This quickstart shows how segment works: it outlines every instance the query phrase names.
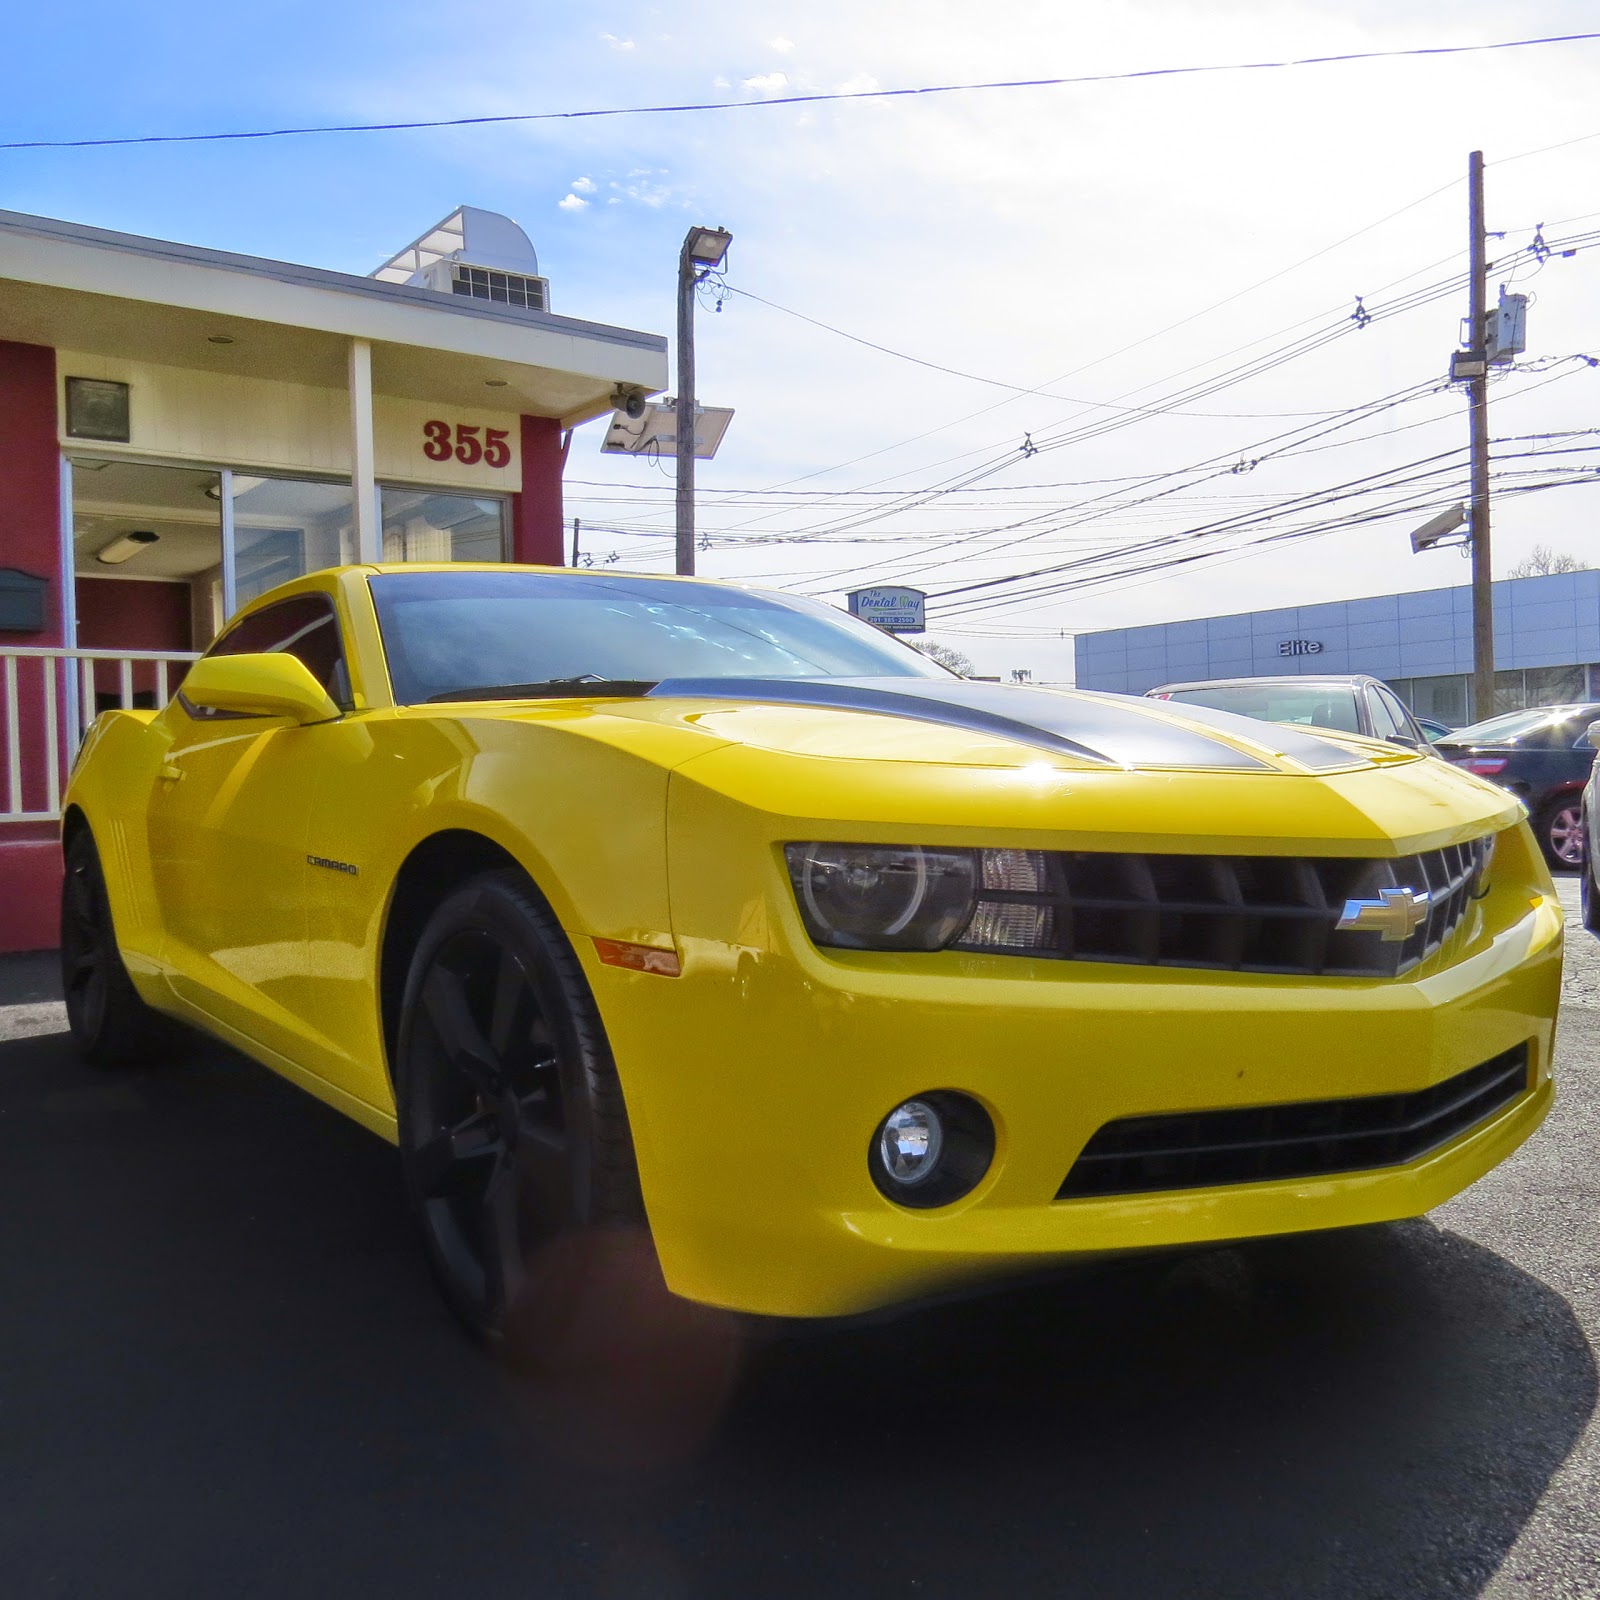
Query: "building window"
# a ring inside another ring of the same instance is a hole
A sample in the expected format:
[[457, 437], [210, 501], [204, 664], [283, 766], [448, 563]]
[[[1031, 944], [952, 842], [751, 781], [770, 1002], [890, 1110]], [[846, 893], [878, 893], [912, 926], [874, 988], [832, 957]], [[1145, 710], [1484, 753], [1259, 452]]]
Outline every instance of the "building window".
[[1468, 701], [1469, 681], [1463, 674], [1392, 680], [1390, 684], [1415, 715], [1431, 718], [1455, 726], [1465, 725], [1469, 720]]
[[1582, 665], [1559, 667], [1531, 668], [1524, 671], [1524, 705], [1531, 706], [1567, 704], [1583, 701], [1586, 693], [1586, 672]]
[[355, 561], [354, 500], [351, 484], [234, 475], [233, 504], [236, 598], [241, 605], [286, 581], [309, 572]]
[[506, 502], [500, 497], [481, 497], [424, 490], [384, 487], [380, 490], [383, 528], [383, 559], [387, 562], [498, 562], [506, 559]]

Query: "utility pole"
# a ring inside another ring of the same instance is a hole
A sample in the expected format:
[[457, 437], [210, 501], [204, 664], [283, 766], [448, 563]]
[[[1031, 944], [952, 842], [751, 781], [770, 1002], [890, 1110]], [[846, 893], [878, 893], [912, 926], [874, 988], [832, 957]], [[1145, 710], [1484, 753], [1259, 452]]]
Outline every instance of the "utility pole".
[[694, 479], [696, 406], [695, 391], [694, 313], [697, 286], [704, 275], [720, 266], [733, 237], [726, 229], [697, 226], [689, 229], [681, 247], [678, 272], [677, 330], [678, 385], [675, 404], [676, 512], [676, 573], [691, 576], [695, 571], [695, 500]]
[[1470, 438], [1470, 536], [1472, 567], [1474, 675], [1473, 720], [1482, 720], [1495, 714], [1495, 681], [1489, 485], [1487, 247], [1484, 204], [1482, 151], [1473, 151], [1469, 157], [1469, 271], [1470, 297], [1468, 350], [1476, 357], [1476, 375], [1468, 379]]
[[571, 567], [575, 568], [579, 565], [580, 543], [580, 519], [575, 516], [572, 523]]

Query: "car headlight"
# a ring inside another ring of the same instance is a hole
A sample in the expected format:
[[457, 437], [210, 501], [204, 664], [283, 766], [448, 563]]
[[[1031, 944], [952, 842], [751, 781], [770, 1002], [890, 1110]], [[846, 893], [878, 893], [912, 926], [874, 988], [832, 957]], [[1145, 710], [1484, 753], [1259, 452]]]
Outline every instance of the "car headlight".
[[976, 852], [904, 846], [800, 843], [785, 845], [786, 860], [806, 929], [817, 945], [855, 949], [932, 951], [943, 948], [959, 934], [972, 915], [979, 877]]

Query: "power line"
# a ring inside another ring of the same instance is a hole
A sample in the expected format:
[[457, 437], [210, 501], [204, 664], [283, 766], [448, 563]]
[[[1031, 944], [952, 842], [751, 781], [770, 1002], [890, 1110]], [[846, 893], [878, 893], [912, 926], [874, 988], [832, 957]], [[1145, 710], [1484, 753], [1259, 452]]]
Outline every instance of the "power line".
[[[1232, 369], [1167, 395], [1162, 404], [1170, 406], [1205, 396], [1267, 372], [1318, 349], [1355, 327], [1348, 317], [1341, 317], [1337, 323]], [[921, 495], [908, 495], [901, 503], [852, 512], [844, 522], [815, 525], [806, 532], [841, 535], [922, 505], [946, 486], [965, 487], [1017, 464], [1018, 452], [1012, 448], [996, 459]], [[1069, 429], [1064, 433], [1030, 440], [1029, 455], [1093, 439], [1144, 420], [1144, 417], [1102, 419]], [[1390, 304], [1368, 312], [1364, 325], [1430, 304], [1459, 287], [1460, 274], [1403, 295]], [[811, 585], [824, 591], [845, 577], [853, 580], [897, 562], [880, 560], [812, 578]], [[1343, 426], [1367, 409], [1359, 406], [1342, 413], [1324, 413], [1331, 430]], [[1392, 401], [1433, 392], [1440, 386], [1429, 382], [1388, 399]], [[1586, 246], [1600, 235], [1585, 233], [1559, 243]], [[967, 541], [959, 535], [925, 554], [961, 545]], [[1275, 437], [1286, 440], [1318, 424], [1308, 424]], [[1382, 406], [1387, 402], [1369, 402], [1368, 406]], [[1261, 446], [1247, 446], [1246, 451], [1259, 450]]]
[[1227, 419], [1257, 419], [1282, 416], [1325, 416], [1331, 414], [1328, 410], [1295, 412], [1190, 412], [1161, 408], [1131, 406], [1057, 394], [1044, 387], [1029, 387], [957, 369], [894, 349], [832, 325], [810, 315], [777, 303], [745, 289], [724, 283], [718, 286], [724, 292], [751, 300], [861, 346], [923, 368], [977, 383], [1010, 390], [1020, 397], [1033, 396], [1055, 400], [1085, 408], [1140, 415], [1172, 415]]
[[752, 109], [762, 107], [918, 97], [974, 92], [1022, 90], [1177, 77], [1272, 70], [1406, 58], [1444, 57], [1600, 39], [1600, 33], [1592, 32], [1464, 45], [1402, 48], [1271, 60], [1142, 69], [1111, 73], [879, 89], [820, 92], [747, 100], [586, 109], [354, 124], [312, 125], [220, 132], [0, 142], [0, 150], [61, 149], [268, 139], [323, 134], [362, 133]]

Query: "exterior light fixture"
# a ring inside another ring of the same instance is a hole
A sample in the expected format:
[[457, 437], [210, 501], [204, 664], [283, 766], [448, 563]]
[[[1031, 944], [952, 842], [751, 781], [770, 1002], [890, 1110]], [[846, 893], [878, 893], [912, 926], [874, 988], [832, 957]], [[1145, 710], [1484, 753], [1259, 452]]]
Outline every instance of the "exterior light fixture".
[[689, 260], [699, 266], [713, 269], [720, 266], [732, 241], [732, 234], [722, 227], [710, 228], [696, 226], [690, 230], [684, 244], [684, 252]]
[[207, 341], [215, 345], [223, 346], [235, 344], [235, 340], [233, 336], [223, 334], [207, 335]]
[[96, 559], [99, 563], [115, 565], [125, 562], [159, 540], [160, 536], [156, 532], [147, 530], [135, 530], [122, 535], [97, 552]]
[[485, 386], [493, 388], [507, 387], [507, 380], [495, 378], [485, 380]]
[[1419, 554], [1436, 546], [1449, 535], [1465, 525], [1468, 520], [1464, 504], [1457, 503], [1412, 532], [1410, 540], [1414, 554]]
[[1451, 382], [1469, 381], [1485, 376], [1487, 365], [1485, 353], [1481, 350], [1458, 350], [1451, 353], [1449, 377]]

